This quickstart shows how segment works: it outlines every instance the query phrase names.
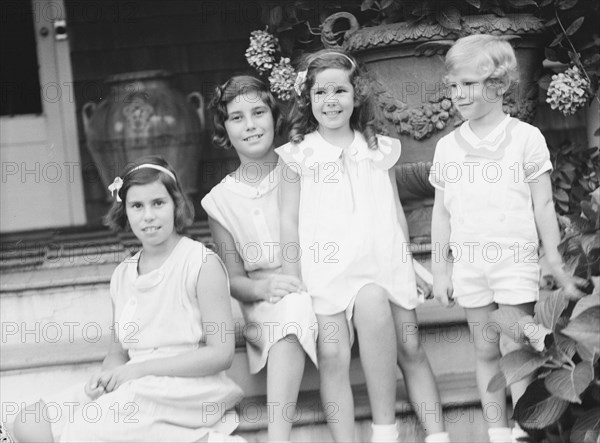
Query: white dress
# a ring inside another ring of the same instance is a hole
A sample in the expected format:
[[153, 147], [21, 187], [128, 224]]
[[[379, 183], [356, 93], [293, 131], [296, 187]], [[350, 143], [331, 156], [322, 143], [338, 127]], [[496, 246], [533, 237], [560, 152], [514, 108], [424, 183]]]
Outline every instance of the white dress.
[[[228, 175], [204, 197], [201, 203], [208, 215], [224, 227], [234, 239], [237, 252], [242, 258], [245, 271], [252, 280], [281, 272], [281, 253], [279, 245], [279, 222], [278, 189], [281, 179], [282, 166], [278, 165], [256, 186], [250, 186]], [[270, 348], [287, 335], [296, 335], [304, 350], [316, 366], [316, 339], [318, 328], [310, 297], [306, 292], [290, 294], [274, 304], [267, 302], [239, 303], [246, 323], [244, 330], [251, 373], [257, 373], [265, 366]]]
[[313, 300], [314, 309], [317, 314], [328, 315], [346, 312], [347, 318], [351, 318], [355, 298], [360, 289], [373, 282], [387, 290], [391, 302], [407, 309], [413, 309], [423, 301], [417, 293], [412, 257], [398, 220], [389, 170], [397, 161], [401, 152], [399, 140], [378, 135], [379, 149], [370, 150], [362, 134], [355, 130], [353, 143], [345, 150], [328, 142], [317, 132], [309, 133], [300, 144], [289, 143], [275, 150], [282, 159], [300, 175], [301, 189], [299, 215], [299, 234], [302, 277]]
[[[137, 441], [195, 441], [212, 432], [229, 434], [237, 427], [238, 419], [232, 408], [242, 399], [242, 390], [223, 372], [214, 375], [199, 377], [146, 376], [127, 382], [111, 393], [106, 394], [78, 409], [62, 430], [60, 441], [71, 442], [93, 441], [112, 442]], [[202, 317], [196, 297], [196, 285], [200, 270], [208, 255], [213, 253], [200, 243], [183, 236], [161, 267], [143, 275], [138, 275], [137, 268], [140, 253], [122, 262], [116, 269], [111, 279], [110, 292], [115, 308], [117, 336], [124, 349], [128, 350], [130, 358], [128, 364], [176, 355], [203, 346], [204, 338]], [[54, 428], [52, 432], [61, 432]]]

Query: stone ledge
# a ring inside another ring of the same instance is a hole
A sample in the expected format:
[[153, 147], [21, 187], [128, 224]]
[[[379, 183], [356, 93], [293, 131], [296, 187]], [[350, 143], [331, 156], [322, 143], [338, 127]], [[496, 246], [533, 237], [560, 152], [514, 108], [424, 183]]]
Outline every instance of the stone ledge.
[[[449, 408], [476, 405], [480, 403], [474, 371], [469, 373], [443, 375], [436, 378], [440, 392], [443, 408]], [[237, 432], [256, 432], [267, 428], [268, 420], [268, 413], [266, 401], [266, 396], [256, 396], [244, 398], [238, 407], [240, 418], [240, 425]], [[326, 423], [325, 416], [322, 408], [318, 391], [305, 391], [300, 393], [295, 416], [293, 421], [295, 427]], [[356, 421], [371, 419], [371, 411], [366, 386], [362, 384], [353, 386], [355, 417]], [[412, 406], [409, 401], [403, 381], [401, 379], [397, 385], [396, 416], [404, 416], [413, 414]]]

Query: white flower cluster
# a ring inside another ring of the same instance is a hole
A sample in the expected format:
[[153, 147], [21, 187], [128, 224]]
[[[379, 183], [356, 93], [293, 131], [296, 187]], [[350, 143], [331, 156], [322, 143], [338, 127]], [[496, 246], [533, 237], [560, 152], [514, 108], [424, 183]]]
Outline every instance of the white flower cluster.
[[558, 109], [565, 115], [572, 115], [585, 104], [589, 96], [589, 91], [590, 83], [581, 73], [577, 66], [573, 66], [562, 73], [553, 75], [548, 89], [546, 102], [550, 104], [552, 109]]
[[246, 58], [249, 64], [261, 74], [268, 72], [272, 69], [275, 62], [274, 54], [275, 54], [279, 44], [278, 39], [267, 31], [257, 30], [252, 32], [251, 31], [250, 44], [245, 53]]
[[294, 88], [294, 82], [296, 78], [296, 73], [290, 62], [289, 58], [283, 57], [276, 63], [276, 54], [279, 47], [279, 43], [278, 39], [267, 31], [258, 30], [251, 32], [250, 44], [245, 53], [248, 63], [262, 75], [267, 75], [271, 90], [280, 100], [287, 101], [291, 99]]
[[294, 84], [296, 77], [296, 73], [290, 62], [289, 58], [282, 57], [279, 62], [274, 66], [268, 79], [270, 84], [271, 91], [276, 94], [278, 98], [284, 101], [289, 101], [292, 97], [292, 92], [294, 89]]

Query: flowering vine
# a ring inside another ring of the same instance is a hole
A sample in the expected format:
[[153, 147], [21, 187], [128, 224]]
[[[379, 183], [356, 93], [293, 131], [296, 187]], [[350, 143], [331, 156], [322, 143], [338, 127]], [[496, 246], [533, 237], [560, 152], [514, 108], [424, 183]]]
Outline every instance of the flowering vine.
[[580, 108], [584, 106], [590, 97], [590, 83], [588, 79], [584, 77], [577, 66], [574, 66], [561, 73], [553, 75], [548, 89], [546, 102], [549, 103], [552, 109], [557, 109], [565, 115], [572, 115]]
[[245, 53], [248, 64], [255, 69], [261, 75], [268, 76], [271, 91], [281, 100], [286, 101], [291, 100], [296, 73], [290, 62], [290, 59], [286, 57], [280, 57], [278, 62], [276, 56], [281, 52], [278, 39], [266, 30], [257, 30], [250, 33], [250, 44]]

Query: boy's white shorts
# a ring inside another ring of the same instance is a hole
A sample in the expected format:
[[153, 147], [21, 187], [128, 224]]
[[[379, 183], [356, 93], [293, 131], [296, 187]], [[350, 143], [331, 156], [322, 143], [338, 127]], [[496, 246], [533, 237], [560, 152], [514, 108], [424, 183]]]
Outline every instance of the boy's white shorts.
[[539, 295], [540, 270], [536, 257], [526, 260], [516, 260], [512, 250], [503, 249], [500, 254], [484, 254], [479, 256], [475, 254], [471, 257], [463, 257], [453, 264], [452, 279], [454, 291], [453, 297], [461, 307], [472, 308], [482, 307], [492, 303], [514, 305], [538, 301]]

